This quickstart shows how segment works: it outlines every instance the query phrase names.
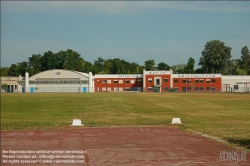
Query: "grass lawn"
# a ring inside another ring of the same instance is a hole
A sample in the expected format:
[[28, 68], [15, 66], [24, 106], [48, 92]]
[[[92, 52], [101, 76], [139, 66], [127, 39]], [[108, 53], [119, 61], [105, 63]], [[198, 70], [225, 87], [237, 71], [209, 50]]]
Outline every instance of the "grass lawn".
[[33, 129], [37, 130], [64, 129], [68, 128], [74, 118], [81, 119], [85, 126], [135, 126], [144, 125], [161, 126], [171, 123], [172, 118], [180, 118], [185, 125], [177, 127], [182, 130], [202, 133], [222, 138], [236, 145], [244, 146], [250, 148], [250, 94], [220, 93], [130, 93], [111, 93], [105, 93], [1, 93], [1, 130], [28, 130]]

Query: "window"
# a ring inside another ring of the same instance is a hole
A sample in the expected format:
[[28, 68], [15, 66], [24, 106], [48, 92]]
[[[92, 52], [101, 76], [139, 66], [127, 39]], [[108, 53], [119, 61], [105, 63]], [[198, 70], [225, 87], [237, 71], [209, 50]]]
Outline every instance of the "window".
[[119, 87], [119, 91], [123, 91], [123, 87]]
[[212, 79], [211, 82], [214, 83], [217, 81], [214, 79]]
[[97, 80], [98, 85], [99, 84], [99, 80]]
[[138, 79], [136, 80], [137, 84], [141, 84], [141, 79]]
[[118, 80], [114, 80], [114, 84], [118, 84]]
[[166, 91], [168, 90], [168, 87], [166, 87], [162, 88]]
[[178, 83], [178, 79], [174, 79], [174, 83]]
[[151, 91], [154, 89], [152, 87], [148, 87], [148, 90]]
[[107, 91], [111, 91], [111, 87], [107, 87]]
[[197, 87], [195, 87], [195, 91], [198, 91], [200, 89]]
[[156, 79], [156, 85], [160, 85], [160, 79]]
[[186, 80], [182, 80], [182, 83], [186, 83]]
[[119, 80], [119, 84], [123, 84], [123, 80]]
[[214, 87], [211, 88], [213, 92], [214, 91], [217, 89]]
[[238, 85], [234, 85], [234, 90], [238, 90]]
[[137, 91], [141, 91], [143, 89], [141, 87], [137, 87]]
[[149, 78], [148, 81], [148, 83], [152, 83], [152, 78]]
[[130, 83], [133, 84], [135, 83], [135, 80], [131, 80]]
[[107, 83], [110, 84], [111, 84], [111, 80], [107, 80]]
[[36, 81], [29, 81], [29, 84], [36, 84]]
[[204, 80], [202, 79], [200, 79], [200, 83], [204, 83]]
[[210, 87], [206, 87], [206, 90], [209, 91], [210, 91]]
[[206, 83], [210, 83], [210, 79], [206, 79]]
[[200, 87], [200, 90], [203, 91], [205, 89], [202, 87]]
[[199, 80], [197, 79], [195, 79], [195, 83], [199, 83]]
[[125, 88], [126, 91], [130, 91], [130, 88], [128, 87]]
[[108, 82], [106, 80], [102, 80], [102, 84], [106, 84]]
[[118, 87], [114, 87], [114, 91], [118, 91]]
[[[88, 81], [86, 80], [81, 80], [80, 83], [83, 84], [88, 84]], [[106, 80], [105, 79], [105, 81], [106, 81]]]
[[165, 77], [163, 80], [164, 83], [167, 83], [168, 81], [167, 77], [166, 79]]
[[191, 90], [191, 87], [187, 87], [187, 90]]
[[106, 87], [102, 87], [102, 91], [106, 91]]
[[125, 81], [127, 85], [128, 84], [131, 82], [128, 80]]
[[187, 80], [188, 83], [192, 83], [191, 82], [190, 78], [189, 80]]

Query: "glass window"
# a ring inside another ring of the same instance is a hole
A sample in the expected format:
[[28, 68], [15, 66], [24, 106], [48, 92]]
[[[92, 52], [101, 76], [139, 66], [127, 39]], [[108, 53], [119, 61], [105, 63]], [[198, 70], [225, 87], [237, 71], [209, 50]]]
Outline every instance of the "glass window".
[[167, 77], [166, 79], [165, 77], [163, 80], [164, 83], [167, 83], [168, 81]]
[[187, 80], [188, 83], [192, 83], [191, 82], [190, 78], [189, 80]]
[[130, 83], [133, 84], [135, 83], [135, 80], [131, 80]]
[[238, 85], [234, 85], [234, 90], [238, 90]]
[[210, 79], [206, 79], [206, 83], [210, 83]]
[[211, 82], [214, 83], [217, 81], [214, 79], [212, 79]]
[[174, 79], [174, 83], [178, 83], [178, 79]]
[[209, 91], [210, 89], [210, 87], [206, 87], [206, 90]]
[[187, 87], [187, 90], [191, 90], [191, 87]]
[[137, 80], [137, 84], [141, 84], [141, 79], [137, 79], [136, 82]]
[[123, 84], [123, 80], [119, 80], [119, 84]]
[[128, 84], [131, 82], [128, 80], [125, 81], [127, 85]]
[[200, 89], [197, 87], [195, 87], [195, 91], [198, 91]]
[[200, 83], [204, 83], [204, 80], [202, 79], [200, 79]]
[[186, 83], [186, 80], [182, 80], [182, 83]]
[[156, 79], [156, 85], [160, 85], [160, 79]]
[[149, 78], [148, 81], [148, 83], [152, 83], [152, 78]]
[[[106, 84], [108, 82], [106, 80], [102, 80], [102, 84]], [[106, 88], [105, 87], [105, 89], [106, 89]]]
[[154, 89], [152, 87], [148, 87], [148, 90], [152, 91]]
[[114, 84], [118, 84], [118, 80], [114, 80]]
[[164, 87], [164, 90], [167, 91], [168, 89], [168, 87]]
[[111, 84], [111, 80], [107, 80], [107, 83], [110, 84]]
[[195, 79], [195, 83], [199, 83], [199, 80], [197, 79]]
[[205, 89], [202, 87], [200, 87], [200, 90], [203, 91]]

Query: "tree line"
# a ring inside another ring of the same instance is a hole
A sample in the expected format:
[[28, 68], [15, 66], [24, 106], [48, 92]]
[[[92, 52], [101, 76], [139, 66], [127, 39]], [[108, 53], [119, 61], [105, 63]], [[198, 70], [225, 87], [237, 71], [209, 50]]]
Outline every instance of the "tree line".
[[44, 52], [44, 55], [38, 54], [34, 54], [25, 61], [13, 64], [9, 67], [1, 67], [1, 76], [17, 76], [21, 75], [24, 76], [25, 72], [29, 72], [30, 76], [34, 75], [40, 72], [52, 69], [62, 69], [78, 71], [87, 73], [91, 72], [94, 74], [142, 74], [143, 70], [166, 70], [173, 69], [174, 73], [182, 74], [187, 73], [193, 74], [196, 73], [220, 73], [226, 75], [250, 75], [250, 53], [246, 45], [241, 50], [241, 59], [231, 59], [231, 52], [232, 48], [225, 45], [225, 43], [218, 40], [213, 40], [206, 43], [200, 57], [198, 64], [200, 66], [198, 69], [194, 69], [195, 64], [195, 60], [191, 57], [187, 60], [187, 64], [183, 63], [170, 66], [165, 62], [161, 62], [156, 65], [154, 59], [149, 59], [144, 62], [144, 65], [140, 65], [135, 62], [129, 62], [125, 60], [119, 58], [109, 59], [104, 59], [100, 57], [92, 63], [87, 61], [83, 59], [79, 53], [71, 49], [68, 49], [65, 51], [62, 50], [56, 53], [54, 53], [51, 51]]

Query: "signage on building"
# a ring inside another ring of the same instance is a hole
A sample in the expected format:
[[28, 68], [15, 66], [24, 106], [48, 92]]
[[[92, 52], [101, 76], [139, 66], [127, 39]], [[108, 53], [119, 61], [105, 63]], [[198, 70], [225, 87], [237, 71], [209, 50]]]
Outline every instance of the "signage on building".
[[61, 72], [55, 72], [55, 75], [61, 75]]
[[178, 74], [178, 76], [176, 77], [181, 78], [212, 78], [219, 77], [222, 75], [214, 74]]
[[118, 75], [118, 78], [141, 78], [143, 76], [141, 75], [129, 75], [125, 74], [123, 75]]
[[145, 74], [159, 75], [168, 74], [170, 74], [170, 72], [168, 71], [146, 71]]

